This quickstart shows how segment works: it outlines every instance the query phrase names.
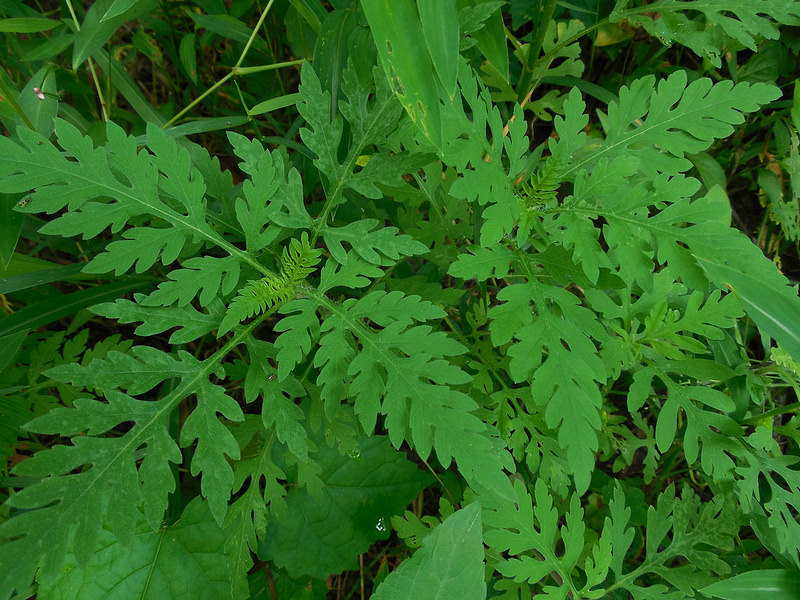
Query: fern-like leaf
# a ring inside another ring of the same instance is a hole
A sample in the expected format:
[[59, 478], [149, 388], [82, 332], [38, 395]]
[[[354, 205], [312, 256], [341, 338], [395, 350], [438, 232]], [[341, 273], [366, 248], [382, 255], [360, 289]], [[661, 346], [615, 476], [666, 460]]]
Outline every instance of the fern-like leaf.
[[268, 275], [258, 280], [251, 281], [240, 290], [229, 306], [219, 328], [218, 335], [223, 335], [244, 320], [261, 313], [292, 298], [296, 292], [297, 286], [312, 272], [320, 257], [320, 250], [311, 247], [306, 232], [299, 240], [293, 238], [283, 252], [280, 272], [275, 275]]
[[[610, 16], [612, 23], [625, 19], [632, 24], [642, 26], [646, 31], [666, 44], [676, 42], [691, 49], [700, 57], [708, 58], [716, 67], [720, 66], [720, 45], [721, 33], [735, 40], [742, 45], [755, 51], [758, 38], [776, 39], [779, 33], [777, 24], [800, 25], [800, 3], [790, 0], [661, 0], [638, 8], [623, 10], [614, 10]], [[703, 15], [705, 22], [693, 19], [698, 13]]]

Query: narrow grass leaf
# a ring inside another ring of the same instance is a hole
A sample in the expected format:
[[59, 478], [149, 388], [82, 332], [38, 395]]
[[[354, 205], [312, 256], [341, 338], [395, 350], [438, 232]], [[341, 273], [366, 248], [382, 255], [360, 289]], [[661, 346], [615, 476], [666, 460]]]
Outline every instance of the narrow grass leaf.
[[63, 24], [61, 21], [52, 19], [32, 17], [20, 17], [18, 18], [12, 18], [0, 19], [0, 32], [5, 33], [34, 33], [48, 31]]

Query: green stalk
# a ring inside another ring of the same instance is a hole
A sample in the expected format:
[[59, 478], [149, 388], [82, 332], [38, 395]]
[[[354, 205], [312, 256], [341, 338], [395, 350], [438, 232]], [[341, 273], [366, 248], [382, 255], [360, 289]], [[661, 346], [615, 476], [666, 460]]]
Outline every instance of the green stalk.
[[262, 12], [256, 25], [253, 29], [249, 38], [245, 45], [241, 54], [234, 67], [235, 68], [239, 67], [248, 53], [251, 46], [268, 13], [274, 2], [274, 0], [269, 0], [268, 4]]
[[234, 75], [232, 70], [196, 98], [183, 109], [162, 125], [162, 128], [166, 129], [203, 100], [205, 98], [212, 93]]
[[262, 12], [256, 25], [253, 29], [236, 63], [226, 75], [215, 83], [183, 109], [162, 125], [162, 128], [167, 128], [174, 123], [199, 103], [231, 78], [240, 75], [245, 75], [283, 68], [297, 65], [302, 63], [303, 59], [250, 67], [241, 67], [240, 65], [244, 60], [257, 34], [275, 0], [270, 0]]
[[267, 71], [299, 65], [306, 61], [304, 59], [293, 60], [265, 65], [247, 67], [233, 66], [231, 73], [234, 75], [247, 75]]
[[766, 419], [800, 410], [800, 401], [780, 407], [771, 410], [748, 418], [743, 420], [742, 423], [753, 425], [764, 419]]

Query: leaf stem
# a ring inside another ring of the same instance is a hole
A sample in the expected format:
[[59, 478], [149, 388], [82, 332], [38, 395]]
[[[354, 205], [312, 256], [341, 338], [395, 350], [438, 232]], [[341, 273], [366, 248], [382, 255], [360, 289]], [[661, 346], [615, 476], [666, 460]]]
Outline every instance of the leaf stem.
[[781, 415], [800, 410], [800, 402], [796, 402], [791, 404], [785, 405], [760, 414], [749, 417], [743, 420], [742, 423], [752, 425], [757, 424], [759, 421]]

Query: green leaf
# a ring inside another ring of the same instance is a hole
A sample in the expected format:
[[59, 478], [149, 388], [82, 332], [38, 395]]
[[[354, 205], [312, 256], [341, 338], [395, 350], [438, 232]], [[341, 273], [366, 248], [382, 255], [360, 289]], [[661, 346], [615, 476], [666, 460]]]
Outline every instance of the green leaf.
[[[113, 241], [87, 265], [86, 272], [114, 272], [121, 274], [134, 267], [141, 273], [160, 259], [165, 265], [173, 262], [186, 249], [208, 242], [226, 250], [231, 259], [204, 257], [230, 272], [227, 281], [238, 279], [238, 264], [242, 261], [259, 269], [264, 269], [250, 255], [227, 241], [210, 226], [205, 203], [205, 184], [188, 151], [155, 125], [148, 124], [146, 137], [149, 152], [139, 148], [139, 142], [112, 123], [107, 124], [108, 146], [95, 150], [90, 140], [64, 121], [56, 119], [56, 134], [63, 151], [33, 132], [20, 129], [20, 145], [7, 138], [0, 138], [0, 183], [10, 191], [36, 190], [23, 210], [29, 212], [55, 212], [69, 205], [70, 211], [46, 224], [40, 231], [65, 236], [83, 235], [84, 239], [97, 236], [107, 227], [119, 232], [132, 218], [147, 216], [151, 225], [127, 228], [120, 240]], [[165, 203], [163, 193], [174, 199], [174, 204]]]
[[[800, 23], [800, 8], [797, 3], [780, 0], [760, 0], [753, 2], [746, 0], [706, 0], [698, 1], [664, 0], [658, 2], [658, 13], [650, 13], [649, 9], [613, 10], [609, 20], [616, 22], [624, 18], [631, 24], [643, 26], [648, 32], [667, 45], [675, 41], [693, 50], [698, 56], [709, 59], [716, 68], [720, 66], [721, 41], [728, 35], [742, 45], [756, 51], [758, 38], [777, 39], [779, 35], [778, 24], [796, 25]], [[692, 14], [699, 12], [705, 17], [705, 22], [691, 19], [684, 12]]]
[[74, 34], [70, 33], [66, 29], [60, 31], [58, 34], [42, 39], [38, 45], [27, 52], [20, 58], [26, 62], [32, 62], [44, 60], [49, 60], [55, 58], [71, 46], [75, 38]]
[[140, 289], [148, 284], [148, 280], [130, 278], [112, 283], [104, 284], [80, 291], [48, 298], [28, 305], [12, 314], [0, 319], [0, 336], [9, 335], [23, 331], [40, 327], [76, 313], [81, 310], [109, 300], [114, 300], [133, 290]]
[[135, 302], [124, 299], [118, 299], [114, 302], [99, 304], [90, 308], [94, 313], [107, 318], [115, 319], [121, 323], [127, 324], [136, 322], [140, 323], [133, 332], [137, 335], [146, 336], [156, 335], [173, 328], [177, 327], [168, 340], [169, 344], [183, 344], [199, 338], [217, 328], [224, 313], [224, 305], [218, 301], [212, 302], [208, 308], [208, 313], [200, 312], [189, 304], [178, 307], [149, 307], [144, 305], [145, 296], [141, 294], [134, 294]]
[[701, 590], [704, 594], [725, 600], [749, 600], [761, 596], [768, 597], [773, 600], [792, 600], [800, 596], [800, 573], [792, 570], [769, 569], [746, 572], [725, 580], [717, 582]]
[[[201, 489], [211, 502], [211, 514], [222, 523], [235, 480], [226, 456], [239, 458], [239, 447], [217, 415], [238, 421], [243, 417], [239, 405], [208, 379], [212, 372], [219, 372], [219, 363], [226, 354], [218, 353], [202, 362], [186, 352], [178, 352], [176, 358], [154, 348], [141, 347], [128, 353], [109, 353], [106, 359], [95, 359], [87, 365], [66, 365], [50, 371], [49, 375], [103, 391], [103, 399], [79, 398], [68, 408], [57, 408], [27, 424], [30, 431], [73, 438], [71, 444], [57, 444], [18, 464], [15, 474], [37, 478], [37, 482], [12, 495], [8, 505], [26, 509], [0, 524], [0, 535], [4, 540], [4, 549], [20, 559], [0, 574], [0, 590], [4, 596], [29, 584], [38, 566], [44, 576], [55, 576], [71, 550], [81, 566], [88, 563], [105, 528], [127, 547], [133, 542], [141, 513], [152, 530], [158, 528], [164, 516], [169, 495], [176, 489], [171, 465], [182, 461], [181, 453], [169, 430], [170, 414], [187, 396], [197, 395], [197, 406], [189, 415], [180, 436], [184, 447], [198, 439], [190, 470], [195, 474], [202, 472]], [[145, 393], [160, 381], [178, 376], [180, 380], [158, 399], [137, 399], [118, 390], [125, 389], [132, 393]], [[125, 431], [112, 437], [102, 435], [126, 423]], [[79, 536], [83, 544], [72, 545], [73, 536]], [[250, 334], [246, 328], [238, 339]]]
[[532, 399], [543, 407], [547, 426], [558, 432], [558, 443], [566, 450], [569, 466], [578, 491], [587, 489], [594, 465], [600, 419], [598, 412], [603, 404], [599, 386], [606, 381], [608, 374], [595, 346], [607, 337], [603, 326], [596, 321], [592, 312], [580, 306], [576, 297], [562, 289], [531, 282], [507, 286], [496, 296], [504, 303], [489, 309], [491, 340], [497, 348], [515, 339], [507, 351], [510, 358], [509, 373], [515, 382], [530, 380]]
[[440, 112], [440, 98], [433, 75], [435, 70], [426, 48], [420, 41], [425, 39], [414, 0], [362, 0], [361, 4], [368, 21], [383, 69], [390, 86], [410, 117], [420, 128], [434, 146], [439, 148], [442, 138], [442, 126]]
[[164, 131], [172, 137], [179, 137], [193, 135], [213, 131], [234, 129], [250, 121], [249, 116], [232, 116], [228, 117], [216, 117], [195, 119], [185, 122], [180, 125], [168, 128]]
[[76, 36], [73, 48], [72, 67], [73, 71], [82, 65], [84, 61], [98, 51], [124, 23], [152, 11], [156, 5], [156, 0], [138, 0], [125, 10], [112, 17], [105, 18], [109, 11], [119, 2], [125, 0], [98, 0], [92, 4], [87, 12]]
[[748, 252], [762, 268], [756, 271], [744, 267], [745, 263], [740, 256], [734, 264], [720, 257], [697, 256], [701, 266], [713, 281], [719, 284], [728, 286], [742, 302], [747, 313], [763, 332], [774, 339], [797, 360], [800, 360], [800, 299], [784, 282], [776, 281], [774, 277], [764, 278], [759, 272], [767, 269], [777, 271], [763, 255], [758, 257], [752, 252]]
[[7, 264], [0, 272], [5, 277], [20, 275], [45, 270], [52, 270], [61, 266], [57, 263], [51, 262], [34, 257], [14, 252]]
[[181, 64], [185, 72], [191, 81], [196, 85], [198, 84], [198, 78], [196, 54], [195, 41], [196, 37], [194, 33], [189, 33], [182, 36], [179, 46], [179, 56]]
[[323, 91], [330, 92], [330, 103], [328, 108], [330, 116], [337, 115], [342, 73], [347, 63], [349, 46], [352, 35], [358, 26], [358, 12], [349, 8], [332, 11], [327, 14], [318, 33], [313, 59], [314, 70], [319, 77]]
[[[285, 450], [274, 443], [275, 431], [266, 427], [256, 415], [245, 416], [245, 422], [234, 430], [240, 444], [242, 457], [234, 466], [234, 488], [238, 496], [229, 509], [224, 526], [227, 536], [225, 552], [231, 556], [230, 568], [235, 573], [248, 573], [253, 565], [252, 555], [258, 551], [259, 541], [265, 534], [268, 509], [286, 511], [284, 498], [286, 491], [282, 483], [288, 476], [275, 462], [272, 452]], [[247, 595], [245, 581], [240, 576], [232, 581], [231, 594], [234, 598], [240, 595]], [[270, 392], [283, 392], [268, 382], [264, 385], [265, 399]], [[265, 375], [264, 370], [257, 368], [253, 371]], [[265, 401], [265, 410], [272, 410], [267, 405]], [[263, 348], [266, 344], [258, 344]]]
[[[471, 33], [472, 37], [477, 40], [479, 48], [486, 58], [498, 71], [504, 80], [508, 80], [509, 68], [509, 59], [502, 12], [498, 9], [492, 15], [485, 20], [481, 28]], [[461, 4], [474, 7], [482, 0], [462, 0]]]
[[305, 489], [292, 489], [286, 497], [287, 512], [278, 514], [270, 520], [259, 554], [287, 570], [292, 576], [309, 575], [320, 578], [356, 567], [356, 558], [375, 541], [387, 538], [389, 517], [402, 513], [405, 506], [432, 480], [392, 447], [384, 436], [362, 439], [354, 456], [340, 454], [337, 450], [323, 446], [316, 458], [322, 469], [319, 476], [324, 484], [320, 494], [316, 495]]
[[13, 258], [23, 223], [24, 215], [14, 210], [18, 202], [24, 198], [21, 194], [0, 194], [0, 275]]
[[[515, 482], [516, 504], [512, 507], [503, 507], [505, 511], [490, 512], [486, 517], [486, 525], [491, 528], [486, 535], [487, 542], [491, 548], [521, 556], [501, 561], [497, 569], [507, 577], [512, 577], [518, 581], [526, 580], [530, 583], [537, 583], [553, 572], [559, 573], [561, 582], [558, 587], [564, 592], [572, 586], [571, 573], [576, 566], [583, 548], [585, 529], [580, 503], [576, 495], [572, 495], [563, 527], [558, 527], [559, 514], [553, 503], [551, 495], [542, 479], [538, 479], [535, 485], [535, 500], [532, 506], [527, 490], [520, 481]], [[534, 556], [527, 555], [529, 551], [535, 551]], [[554, 591], [549, 585], [546, 590]]]
[[350, 245], [357, 255], [366, 261], [377, 265], [386, 264], [386, 258], [391, 263], [402, 257], [412, 256], [426, 253], [428, 249], [425, 245], [404, 234], [398, 234], [398, 229], [394, 227], [375, 228], [379, 223], [374, 219], [363, 219], [349, 224], [343, 227], [334, 227], [326, 226], [323, 230], [323, 234], [327, 247], [334, 259], [341, 264], [345, 263], [347, 254], [342, 244], [345, 242]]
[[384, 194], [376, 184], [395, 184], [401, 181], [402, 175], [419, 167], [418, 158], [410, 163], [405, 153], [391, 154], [385, 151], [373, 154], [363, 169], [355, 171], [358, 158], [367, 146], [383, 146], [386, 137], [397, 125], [402, 115], [402, 108], [390, 91], [386, 80], [376, 67], [373, 72], [374, 91], [370, 85], [363, 84], [352, 65], [343, 72], [342, 90], [344, 97], [339, 101], [338, 109], [351, 126], [351, 142], [343, 161], [338, 157], [344, 124], [339, 114], [330, 115], [331, 94], [324, 90], [312, 66], [304, 62], [301, 72], [301, 84], [299, 90], [302, 100], [296, 107], [308, 125], [300, 130], [302, 141], [316, 156], [315, 165], [326, 178], [325, 189], [327, 198], [333, 209], [343, 202], [342, 195], [348, 188], [370, 198], [380, 198]]
[[230, 567], [231, 557], [225, 550], [226, 533], [211, 519], [208, 507], [199, 497], [187, 504], [179, 520], [154, 532], [141, 518], [135, 527], [135, 534], [130, 544], [124, 546], [107, 530], [101, 531], [90, 559], [86, 564], [80, 564], [71, 552], [66, 558], [64, 568], [56, 573], [44, 573], [39, 580], [38, 597], [44, 600], [128, 600], [134, 597], [143, 600], [160, 600], [166, 598], [192, 597], [200, 600], [239, 599], [248, 597], [230, 595], [231, 580], [245, 577], [245, 572], [232, 571]]
[[477, 247], [469, 249], [468, 253], [460, 254], [457, 259], [450, 267], [448, 271], [450, 275], [464, 279], [476, 279], [481, 282], [491, 277], [504, 278], [508, 275], [514, 257], [513, 252], [502, 246], [492, 248]]
[[59, 266], [52, 269], [45, 269], [4, 277], [0, 277], [0, 294], [6, 294], [35, 287], [49, 283], [75, 278], [80, 272], [84, 265], [80, 264]]
[[382, 582], [372, 596], [373, 600], [398, 600], [410, 598], [421, 600], [483, 600], [486, 596], [486, 585], [484, 579], [484, 552], [481, 537], [482, 529], [479, 503], [472, 503], [448, 517], [427, 536], [423, 539], [421, 548], [409, 559], [405, 561]]
[[254, 116], [263, 114], [290, 106], [293, 106], [300, 101], [302, 97], [300, 93], [292, 93], [290, 94], [286, 94], [263, 101], [255, 105], [248, 110], [248, 116]]
[[608, 116], [605, 122], [606, 139], [598, 149], [589, 151], [571, 164], [566, 174], [575, 173], [603, 157], [609, 159], [624, 153], [636, 154], [642, 171], [652, 175], [657, 171], [671, 174], [686, 171], [693, 165], [684, 154], [695, 154], [706, 150], [714, 140], [729, 136], [737, 125], [744, 121], [744, 113], [756, 111], [761, 106], [776, 99], [780, 93], [774, 86], [762, 83], [740, 83], [736, 85], [728, 80], [714, 84], [710, 79], [701, 78], [687, 84], [687, 72], [679, 69], [657, 84], [654, 76], [643, 77], [620, 89], [619, 102], [609, 105]]
[[[450, 188], [449, 193], [456, 197], [485, 206], [480, 236], [480, 245], [486, 247], [495, 247], [503, 236], [511, 232], [520, 214], [520, 204], [514, 192], [516, 178], [522, 173], [527, 165], [530, 142], [526, 134], [525, 120], [518, 105], [514, 109], [515, 118], [509, 122], [508, 135], [504, 130], [504, 122], [487, 89], [479, 85], [466, 63], [462, 62], [459, 77], [461, 94], [472, 114], [468, 117], [460, 108], [451, 108], [447, 127], [444, 134], [445, 146], [444, 158], [446, 163], [458, 169], [461, 175]], [[487, 129], [492, 137], [487, 140]]]
[[[428, 321], [443, 316], [442, 310], [416, 296], [406, 296], [398, 292], [387, 293], [375, 291], [357, 299], [348, 299], [339, 308], [315, 295], [314, 299], [331, 312], [322, 325], [322, 334], [313, 364], [320, 369], [317, 380], [323, 401], [329, 406], [335, 406], [347, 397], [353, 398], [355, 411], [365, 431], [373, 431], [379, 414], [386, 415], [384, 425], [395, 448], [407, 439], [424, 460], [435, 450], [439, 462], [446, 467], [454, 460], [470, 485], [501, 495], [510, 495], [510, 484], [502, 470], [512, 468], [509, 455], [497, 446], [492, 430], [473, 413], [477, 405], [471, 397], [453, 387], [469, 382], [470, 376], [447, 359], [464, 354], [465, 348], [441, 331], [433, 332], [431, 325], [415, 325], [414, 321]], [[366, 326], [365, 319], [382, 326], [377, 332]]]
[[54, 120], [58, 113], [59, 102], [58, 91], [58, 86], [56, 78], [56, 70], [49, 66], [45, 66], [34, 74], [20, 93], [19, 104], [32, 124], [33, 129], [45, 137], [50, 137], [54, 128]]
[[[515, 501], [497, 504], [484, 513], [486, 544], [496, 553], [504, 553], [497, 567], [501, 573], [518, 584], [540, 584], [546, 598], [565, 598], [569, 595], [586, 598], [603, 598], [613, 589], [624, 589], [629, 598], [666, 600], [689, 597], [715, 577], [728, 575], [732, 569], [723, 558], [725, 550], [730, 550], [740, 522], [740, 514], [729, 496], [717, 495], [712, 502], [704, 502], [687, 486], [678, 499], [671, 484], [658, 498], [656, 505], [648, 507], [643, 541], [637, 543], [635, 552], [643, 554], [641, 564], [629, 568], [626, 563], [636, 532], [632, 527], [631, 510], [620, 487], [616, 487], [610, 503], [610, 513], [590, 554], [583, 551], [589, 534], [579, 498], [572, 494], [566, 514], [562, 517], [551, 492], [542, 479], [537, 479], [533, 502], [522, 481], [515, 481]], [[510, 582], [505, 588], [527, 589]], [[549, 579], [554, 572], [559, 578]], [[582, 590], [579, 581], [586, 581]], [[608, 580], [607, 588], [600, 587]]]
[[32, 33], [48, 31], [58, 26], [63, 25], [61, 21], [52, 19], [32, 17], [18, 17], [10, 18], [0, 19], [0, 33]]
[[195, 23], [198, 28], [204, 28], [225, 38], [243, 43], [247, 42], [251, 34], [251, 30], [241, 21], [232, 16], [224, 14], [217, 14], [207, 15], [190, 12], [189, 15]]
[[203, 385], [196, 391], [197, 405], [183, 424], [180, 435], [180, 447], [190, 446], [197, 442], [192, 458], [190, 472], [194, 477], [202, 474], [201, 491], [215, 520], [221, 525], [225, 517], [234, 482], [234, 474], [230, 462], [240, 459], [240, 450], [238, 444], [226, 425], [220, 422], [218, 415], [235, 422], [244, 420], [244, 415], [238, 403], [226, 393], [223, 387], [215, 385]]
[[160, 350], [147, 346], [135, 346], [124, 352], [113, 350], [109, 352], [102, 358], [97, 358], [85, 364], [72, 363], [60, 364], [46, 371], [46, 375], [56, 381], [67, 382], [73, 385], [106, 393], [112, 391], [121, 390], [133, 395], [146, 393], [165, 380], [175, 377], [189, 377], [197, 371], [197, 361], [179, 359]]
[[110, 7], [106, 11], [100, 19], [101, 24], [123, 14], [133, 7], [139, 0], [114, 0]]
[[451, 100], [455, 98], [457, 91], [457, 84], [459, 49], [459, 21], [453, 16], [457, 14], [456, 0], [417, 0], [417, 6], [419, 13], [425, 42], [432, 62], [445, 93]]

